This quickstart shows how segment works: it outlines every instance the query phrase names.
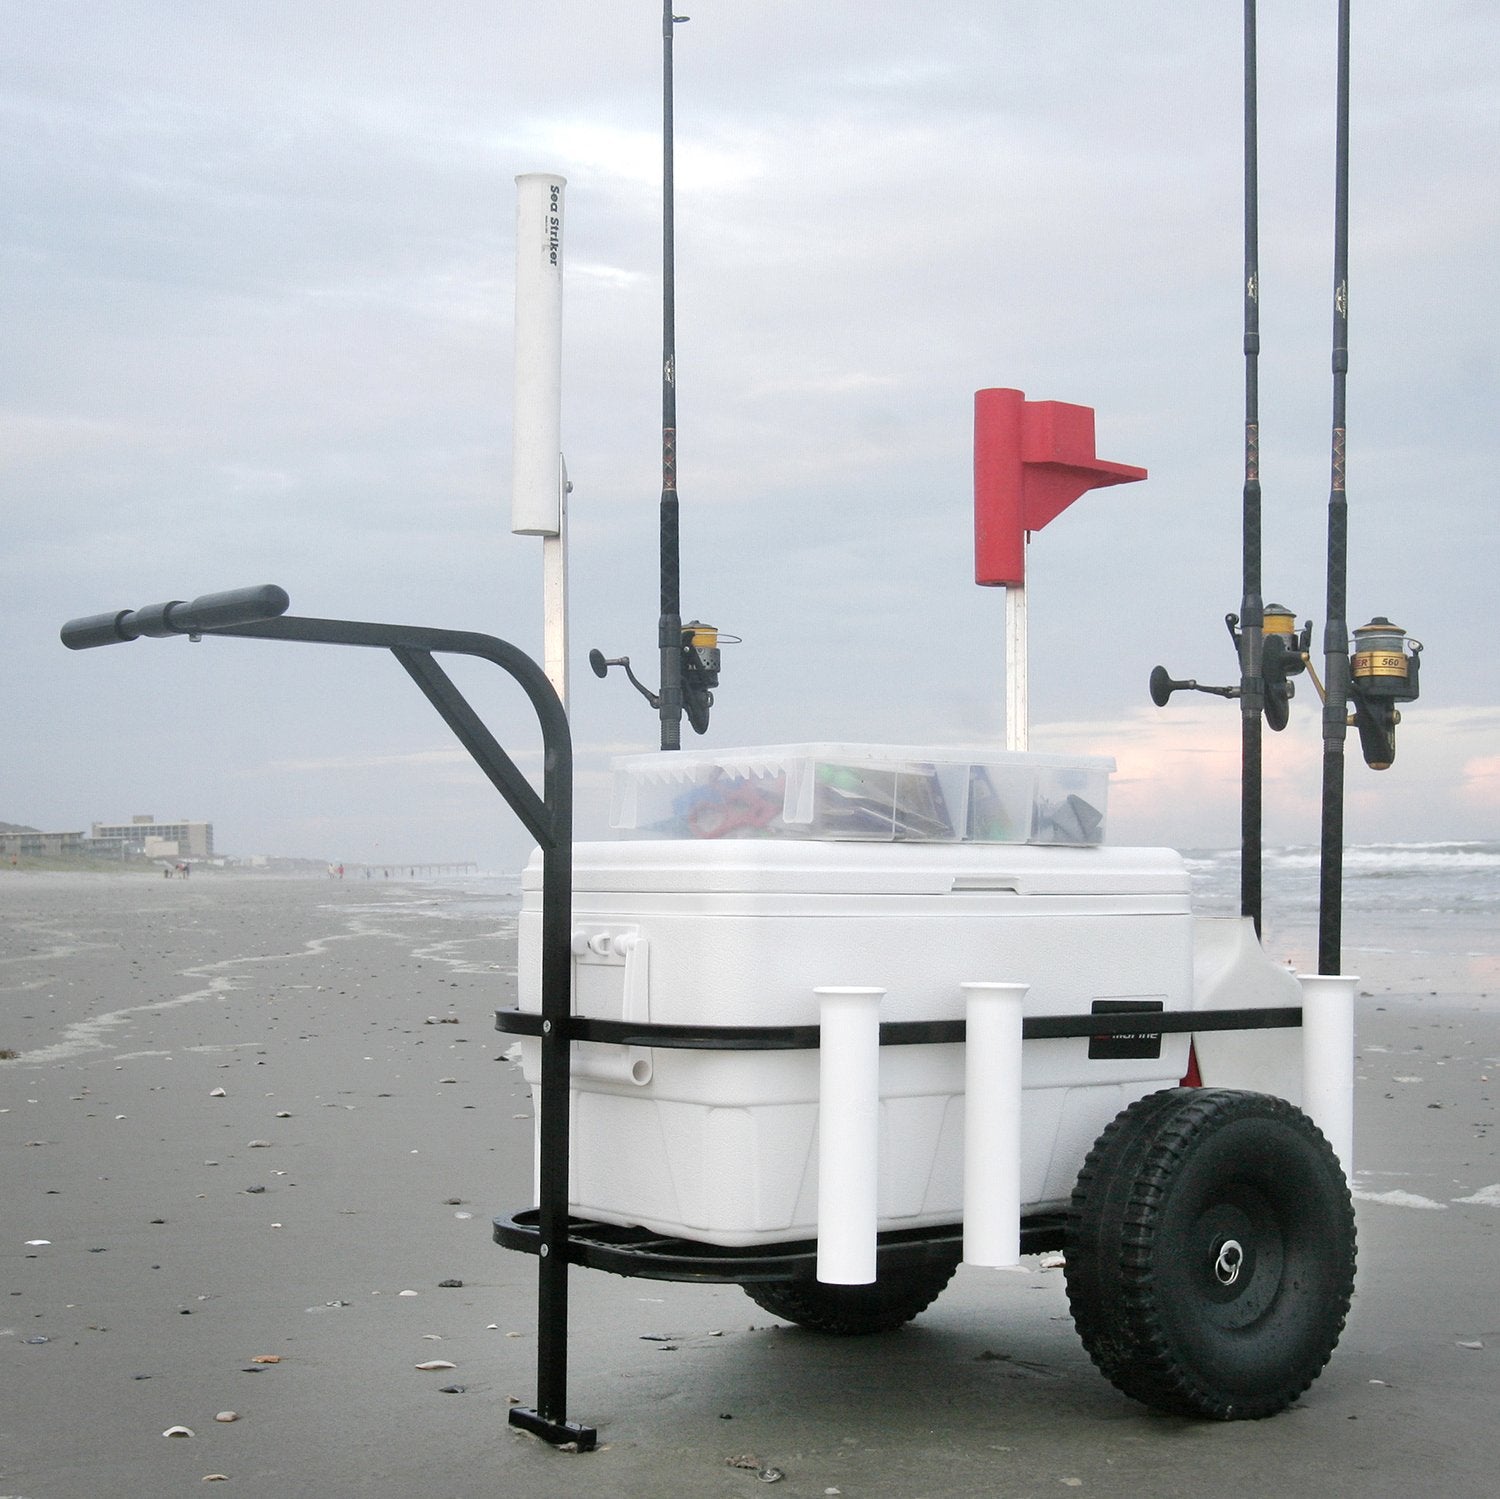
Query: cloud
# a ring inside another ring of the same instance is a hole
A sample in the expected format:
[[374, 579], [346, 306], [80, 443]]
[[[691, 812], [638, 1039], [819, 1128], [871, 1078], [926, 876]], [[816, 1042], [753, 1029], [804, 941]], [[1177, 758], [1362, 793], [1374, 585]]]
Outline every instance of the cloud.
[[1463, 792], [1476, 809], [1500, 810], [1500, 755], [1488, 755], [1467, 760], [1463, 767]]
[[[213, 6], [59, 3], [21, 7], [0, 88], [4, 360], [0, 362], [0, 589], [7, 606], [6, 700], [25, 704], [24, 730], [0, 742], [0, 818], [65, 828], [155, 802], [221, 822], [226, 845], [274, 848], [292, 795], [337, 801], [342, 857], [357, 858], [359, 839], [443, 839], [434, 857], [501, 840], [490, 790], [467, 775], [373, 668], [286, 661], [269, 648], [63, 655], [55, 639], [63, 617], [274, 579], [302, 612], [482, 628], [537, 649], [541, 592], [535, 543], [508, 535], [513, 176], [534, 169], [569, 176], [563, 432], [573, 490], [574, 721], [582, 806], [600, 824], [607, 744], [649, 749], [658, 724], [626, 686], [591, 679], [581, 658], [595, 643], [654, 677], [661, 406], [659, 25], [630, 6], [232, 0]], [[1152, 470], [1129, 496], [1089, 496], [1035, 539], [1032, 558], [1032, 701], [1038, 743], [1117, 756], [1112, 828], [1144, 841], [1235, 841], [1239, 716], [1229, 703], [1145, 707], [1150, 667], [1226, 682], [1236, 669], [1222, 619], [1239, 605], [1242, 388], [1238, 16], [1084, 2], [1068, 10], [958, 0], [913, 20], [905, 0], [770, 1], [708, 10], [676, 32], [678, 444], [684, 608], [736, 631], [708, 743], [999, 738], [1003, 651], [1000, 595], [971, 586], [971, 393], [996, 384], [1096, 406], [1100, 453]], [[1373, 12], [1356, 28], [1349, 466], [1350, 614], [1397, 617], [1427, 644], [1424, 698], [1407, 709], [1392, 772], [1349, 771], [1350, 837], [1500, 836], [1492, 761], [1500, 664], [1472, 630], [1495, 550], [1493, 510], [1473, 476], [1495, 466], [1496, 199], [1485, 165], [1499, 153], [1500, 15], [1466, 6], [1410, 18]], [[1321, 626], [1330, 431], [1328, 371], [1332, 17], [1313, 7], [1262, 6], [1262, 439], [1266, 590]], [[1267, 739], [1268, 828], [1305, 842], [1316, 823], [1322, 750], [1309, 691], [1286, 735]], [[401, 833], [389, 821], [393, 785], [411, 814]]]
[[468, 754], [460, 745], [400, 753], [281, 758], [267, 761], [262, 768], [265, 773], [285, 775], [319, 775], [356, 770], [401, 768], [430, 769], [473, 764]]

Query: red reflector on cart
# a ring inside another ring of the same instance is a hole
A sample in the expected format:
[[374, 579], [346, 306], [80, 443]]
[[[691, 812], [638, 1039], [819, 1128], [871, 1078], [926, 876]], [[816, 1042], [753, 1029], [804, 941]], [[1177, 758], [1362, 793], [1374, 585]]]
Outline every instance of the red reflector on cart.
[[1196, 1054], [1195, 1043], [1190, 1043], [1187, 1069], [1178, 1086], [1198, 1088], [1204, 1086]]

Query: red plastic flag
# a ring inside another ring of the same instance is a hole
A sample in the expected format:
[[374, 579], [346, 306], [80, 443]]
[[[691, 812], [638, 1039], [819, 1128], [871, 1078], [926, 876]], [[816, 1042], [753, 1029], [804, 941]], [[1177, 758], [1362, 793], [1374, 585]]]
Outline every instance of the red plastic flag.
[[980, 585], [1024, 585], [1026, 533], [1041, 529], [1089, 489], [1146, 479], [1147, 470], [1095, 458], [1094, 409], [1055, 401], [1027, 401], [1020, 390], [993, 388], [976, 391], [974, 428], [975, 580]]

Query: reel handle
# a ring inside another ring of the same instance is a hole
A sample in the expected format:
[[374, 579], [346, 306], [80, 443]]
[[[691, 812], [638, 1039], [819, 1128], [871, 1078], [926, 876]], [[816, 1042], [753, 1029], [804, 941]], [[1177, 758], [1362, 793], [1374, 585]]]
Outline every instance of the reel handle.
[[1239, 696], [1239, 688], [1203, 685], [1192, 679], [1172, 679], [1164, 666], [1158, 665], [1153, 670], [1149, 679], [1150, 696], [1157, 707], [1165, 707], [1174, 691], [1189, 690], [1230, 698]]

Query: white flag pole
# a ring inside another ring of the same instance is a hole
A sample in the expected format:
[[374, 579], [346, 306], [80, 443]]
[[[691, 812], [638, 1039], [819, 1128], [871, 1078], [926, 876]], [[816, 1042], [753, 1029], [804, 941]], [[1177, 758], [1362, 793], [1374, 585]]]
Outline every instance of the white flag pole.
[[1010, 583], [1005, 586], [1005, 616], [1006, 748], [1012, 751], [1025, 751], [1028, 747], [1028, 712], [1027, 687], [1028, 655], [1026, 587], [1020, 583]]

